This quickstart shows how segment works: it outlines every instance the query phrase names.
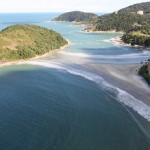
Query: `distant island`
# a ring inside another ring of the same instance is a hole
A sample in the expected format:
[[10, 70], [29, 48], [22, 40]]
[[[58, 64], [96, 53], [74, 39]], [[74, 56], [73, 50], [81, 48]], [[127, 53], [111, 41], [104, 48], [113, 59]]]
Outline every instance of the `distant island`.
[[62, 14], [56, 18], [51, 21], [61, 21], [76, 22], [87, 21], [93, 19], [93, 18], [97, 18], [97, 15], [93, 13], [87, 13], [79, 11], [71, 11], [73, 12], [69, 12]]
[[61, 35], [49, 29], [34, 25], [16, 25], [8, 27], [0, 32], [0, 62], [4, 62], [16, 60], [25, 59], [34, 57], [38, 55], [42, 55], [49, 52], [60, 48], [68, 43]]

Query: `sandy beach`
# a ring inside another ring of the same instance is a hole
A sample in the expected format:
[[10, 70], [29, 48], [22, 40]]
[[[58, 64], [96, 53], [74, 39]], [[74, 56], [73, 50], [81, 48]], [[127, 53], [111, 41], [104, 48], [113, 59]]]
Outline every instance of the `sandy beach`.
[[67, 44], [63, 46], [58, 49], [56, 49], [42, 55], [36, 56], [32, 58], [28, 59], [24, 59], [13, 61], [0, 61], [0, 67], [10, 66], [11, 65], [18, 64], [22, 64], [28, 62], [30, 60], [34, 60], [38, 58], [45, 57], [49, 55], [51, 55], [66, 48], [70, 45], [71, 45], [71, 42], [67, 39], [66, 39], [68, 43], [69, 44]]
[[103, 77], [106, 81], [119, 88], [127, 92], [136, 98], [142, 101], [146, 104], [150, 106], [150, 88], [143, 78], [138, 75], [138, 71], [137, 71], [141, 66], [141, 64], [127, 64], [123, 65], [113, 64], [87, 64], [86, 66], [96, 73]]

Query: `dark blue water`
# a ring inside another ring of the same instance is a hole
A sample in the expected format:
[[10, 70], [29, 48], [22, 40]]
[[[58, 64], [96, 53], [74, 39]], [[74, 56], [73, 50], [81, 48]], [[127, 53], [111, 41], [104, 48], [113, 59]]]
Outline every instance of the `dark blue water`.
[[[139, 51], [135, 49], [123, 47], [114, 44], [110, 42], [111, 38], [116, 36], [116, 34], [87, 34], [80, 32], [84, 27], [74, 26], [70, 23], [54, 23], [48, 22], [49, 20], [58, 15], [59, 14], [0, 14], [0, 29], [18, 23], [28, 23], [40, 25], [58, 31], [65, 37], [71, 41], [73, 45], [55, 55], [44, 58], [37, 59], [36, 61], [32, 61], [27, 65], [17, 65], [6, 67], [0, 69], [0, 150], [72, 150], [150, 150], [150, 130], [149, 117], [145, 116], [149, 113], [149, 107], [141, 104], [141, 114], [139, 115], [128, 107], [117, 101], [117, 97], [119, 92], [116, 88], [109, 85], [101, 77], [97, 76], [81, 66], [80, 64], [91, 62], [100, 63], [124, 63], [139, 62], [140, 59], [145, 59], [149, 53], [145, 51]], [[130, 97], [126, 94], [123, 95], [123, 100], [128, 101]], [[136, 105], [137, 100], [132, 98]]]

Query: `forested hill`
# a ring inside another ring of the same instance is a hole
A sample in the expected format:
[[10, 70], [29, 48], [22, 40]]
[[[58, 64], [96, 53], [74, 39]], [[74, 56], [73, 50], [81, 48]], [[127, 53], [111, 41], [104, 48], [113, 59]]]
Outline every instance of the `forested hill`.
[[55, 49], [57, 49], [64, 45], [68, 43], [61, 35], [49, 29], [34, 25], [16, 25], [8, 27], [0, 32], [0, 61], [16, 60], [20, 59], [24, 59], [34, 57], [37, 55], [41, 55]]
[[130, 13], [133, 12], [131, 13], [135, 12], [135, 13], [140, 10], [146, 12], [144, 13], [149, 12], [150, 12], [150, 2], [143, 2], [145, 3], [140, 3], [132, 5], [128, 7], [122, 9], [117, 12], [120, 13], [125, 13], [123, 14], [128, 13]]
[[134, 27], [127, 32], [122, 36], [122, 39], [125, 43], [130, 44], [134, 46], [135, 45], [139, 45], [143, 47], [150, 48], [150, 26], [146, 25], [148, 26], [138, 26]]
[[73, 12], [69, 12], [65, 13], [54, 19], [52, 20], [55, 21], [67, 21], [71, 22], [75, 21], [76, 22], [84, 21], [94, 18], [98, 17], [97, 16], [97, 15], [93, 13], [87, 13], [79, 11], [71, 11]]
[[150, 25], [150, 16], [149, 14], [145, 15], [133, 14], [134, 13], [121, 14], [117, 14], [113, 13], [111, 14], [105, 15], [98, 17], [97, 21], [94, 25], [94, 26], [93, 30], [100, 31], [108, 31], [112, 30], [119, 31], [127, 32], [129, 30], [134, 26], [149, 25]]
[[[137, 26], [143, 26], [150, 25], [150, 13], [147, 12], [150, 10], [150, 2], [145, 2], [147, 3], [141, 3], [130, 6], [120, 10], [113, 13], [101, 16], [100, 15], [94, 23], [93, 21], [93, 25], [88, 29], [85, 30], [88, 31], [113, 31], [111, 30], [117, 31], [121, 31], [126, 32], [132, 28], [132, 27]], [[144, 14], [141, 12], [143, 9], [145, 13]], [[139, 13], [140, 10], [140, 14]]]

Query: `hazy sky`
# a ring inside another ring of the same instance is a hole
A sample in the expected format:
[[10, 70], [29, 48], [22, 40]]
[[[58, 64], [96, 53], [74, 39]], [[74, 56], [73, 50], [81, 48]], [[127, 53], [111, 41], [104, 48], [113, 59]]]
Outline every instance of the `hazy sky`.
[[75, 10], [85, 11], [92, 12], [111, 12], [119, 9], [130, 5], [133, 4], [143, 2], [147, 2], [147, 0], [0, 0], [0, 12], [63, 12]]

